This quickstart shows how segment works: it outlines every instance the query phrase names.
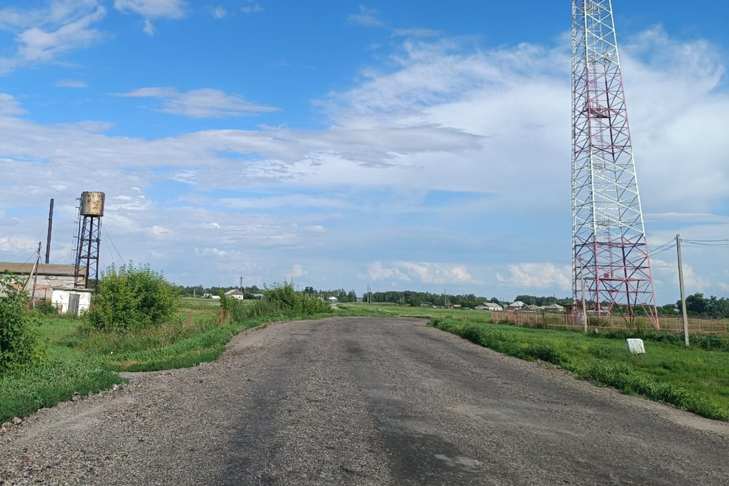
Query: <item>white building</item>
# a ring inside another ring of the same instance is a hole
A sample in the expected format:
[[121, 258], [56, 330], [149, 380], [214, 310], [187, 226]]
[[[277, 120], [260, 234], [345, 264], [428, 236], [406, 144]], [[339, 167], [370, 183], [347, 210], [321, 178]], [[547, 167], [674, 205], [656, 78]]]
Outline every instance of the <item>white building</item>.
[[510, 304], [509, 303], [508, 309], [511, 310], [521, 310], [525, 307], [525, 303], [520, 301], [516, 301]]
[[543, 310], [550, 312], [565, 312], [565, 308], [562, 306], [558, 304], [555, 303], [542, 307]]
[[226, 297], [238, 300], [244, 300], [245, 298], [245, 294], [239, 289], [234, 289], [227, 291], [225, 294]]
[[503, 311], [503, 307], [500, 304], [491, 302], [486, 302], [481, 305], [477, 307], [477, 309], [490, 311], [495, 312]]
[[51, 304], [62, 314], [67, 314], [79, 316], [88, 311], [91, 305], [92, 297], [92, 291], [80, 289], [73, 290], [65, 289], [53, 289], [51, 296]]

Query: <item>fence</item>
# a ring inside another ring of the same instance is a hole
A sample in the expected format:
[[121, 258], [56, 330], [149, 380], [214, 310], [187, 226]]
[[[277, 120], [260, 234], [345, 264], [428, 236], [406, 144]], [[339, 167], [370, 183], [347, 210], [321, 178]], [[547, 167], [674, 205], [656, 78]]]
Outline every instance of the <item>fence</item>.
[[[577, 330], [582, 331], [585, 327], [577, 318], [575, 314], [569, 313], [554, 313], [539, 311], [523, 311], [519, 312], [511, 311], [491, 312], [492, 320], [498, 323], [506, 323], [523, 327], [557, 329]], [[652, 324], [645, 318], [639, 317], [632, 322], [622, 316], [588, 316], [588, 329], [592, 331], [622, 331], [653, 330]], [[729, 335], [729, 320], [705, 319], [689, 317], [689, 333], [695, 335]], [[683, 322], [681, 317], [660, 317], [661, 332], [678, 334], [683, 333]]]

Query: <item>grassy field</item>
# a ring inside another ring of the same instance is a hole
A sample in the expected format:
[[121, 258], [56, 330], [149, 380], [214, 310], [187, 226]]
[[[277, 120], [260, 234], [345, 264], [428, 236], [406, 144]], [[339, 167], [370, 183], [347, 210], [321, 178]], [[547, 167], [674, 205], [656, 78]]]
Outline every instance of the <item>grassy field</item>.
[[647, 342], [647, 355], [633, 356], [627, 351], [623, 337], [607, 337], [587, 336], [576, 332], [525, 328], [476, 322], [464, 318], [442, 317], [432, 320], [432, 325], [439, 329], [456, 334], [475, 343], [506, 354], [529, 360], [540, 360], [552, 363], [573, 373], [578, 377], [603, 385], [610, 386], [629, 394], [641, 395], [654, 400], [664, 402], [709, 418], [729, 421], [729, 349], [723, 346], [717, 346], [714, 351], [700, 347], [685, 348], [679, 340], [652, 340]]
[[377, 303], [370, 304], [356, 303], [347, 303], [345, 304], [339, 304], [340, 313], [344, 314], [361, 315], [377, 315], [397, 317], [444, 318], [486, 323], [491, 321], [489, 312], [481, 310], [461, 309], [452, 309], [425, 307], [413, 307], [405, 305], [400, 305]]
[[27, 369], [0, 375], [0, 423], [15, 416], [25, 416], [37, 410], [72, 398], [74, 394], [85, 395], [101, 391], [123, 382], [118, 371], [150, 371], [188, 367], [215, 360], [223, 351], [230, 339], [244, 329], [256, 327], [272, 321], [293, 318], [311, 318], [316, 316], [275, 315], [245, 319], [235, 322], [227, 318], [221, 324], [219, 302], [200, 299], [183, 299], [181, 309], [175, 319], [163, 325], [125, 334], [89, 331], [82, 320], [44, 316], [39, 330], [46, 357], [39, 363]]

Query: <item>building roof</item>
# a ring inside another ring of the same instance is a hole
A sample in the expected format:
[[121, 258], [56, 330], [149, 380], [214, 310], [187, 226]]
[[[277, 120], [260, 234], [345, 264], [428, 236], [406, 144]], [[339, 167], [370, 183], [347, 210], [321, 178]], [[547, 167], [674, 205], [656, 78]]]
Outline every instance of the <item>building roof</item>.
[[226, 292], [225, 293], [226, 296], [239, 295], [243, 295], [243, 293], [240, 289], [234, 288], [236, 289], [232, 289]]
[[[38, 275], [53, 276], [68, 276], [73, 277], [75, 274], [75, 266], [66, 264], [40, 264], [37, 271]], [[33, 269], [34, 264], [30, 263], [18, 263], [0, 262], [0, 273], [7, 273], [25, 275], [29, 275]]]

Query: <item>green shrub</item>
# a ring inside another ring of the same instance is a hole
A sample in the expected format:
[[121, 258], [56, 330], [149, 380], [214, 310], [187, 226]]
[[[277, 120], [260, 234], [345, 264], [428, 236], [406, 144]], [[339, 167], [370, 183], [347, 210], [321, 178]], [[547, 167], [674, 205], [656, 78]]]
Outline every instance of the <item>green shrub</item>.
[[34, 310], [39, 313], [45, 316], [51, 316], [58, 315], [58, 309], [48, 300], [44, 299], [36, 302], [34, 306]]
[[178, 307], [179, 299], [173, 286], [166, 281], [162, 275], [153, 271], [147, 267], [139, 267], [129, 264], [118, 269], [111, 267], [100, 280], [90, 309], [86, 316], [87, 321], [91, 327], [98, 330], [119, 332], [159, 325], [172, 317]]
[[295, 291], [291, 284], [286, 284], [267, 290], [264, 294], [264, 299], [253, 303], [234, 301], [228, 303], [233, 322], [241, 322], [249, 319], [266, 318], [292, 318], [309, 316], [332, 312], [329, 304], [314, 296]]
[[0, 276], [0, 372], [30, 364], [39, 354], [37, 331], [38, 322], [35, 316], [27, 310], [28, 304], [28, 298], [21, 284], [10, 276]]

